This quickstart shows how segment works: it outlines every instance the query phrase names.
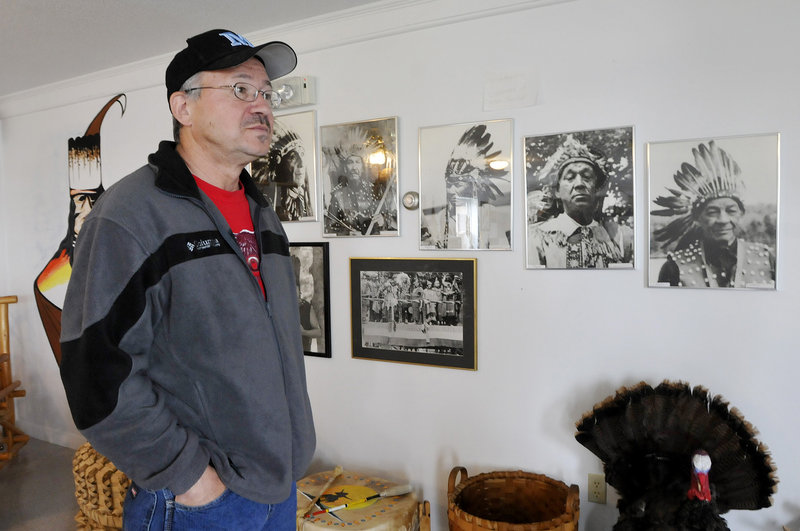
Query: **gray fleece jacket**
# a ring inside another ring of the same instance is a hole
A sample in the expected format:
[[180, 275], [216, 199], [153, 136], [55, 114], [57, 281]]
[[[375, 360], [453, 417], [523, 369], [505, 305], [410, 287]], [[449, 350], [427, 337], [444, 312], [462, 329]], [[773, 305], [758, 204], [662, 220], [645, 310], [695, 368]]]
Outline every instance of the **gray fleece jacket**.
[[210, 462], [228, 489], [259, 503], [279, 503], [289, 496], [292, 482], [303, 476], [315, 449], [315, 434], [306, 383], [295, 282], [286, 237], [278, 218], [245, 171], [241, 177], [249, 202], [261, 256], [260, 272], [267, 295], [266, 301], [224, 217], [198, 187], [172, 142], [162, 142], [148, 164], [118, 182], [101, 196], [83, 226], [78, 239], [62, 317], [62, 378], [75, 424], [95, 448], [144, 489], [168, 488], [178, 494], [190, 489]]

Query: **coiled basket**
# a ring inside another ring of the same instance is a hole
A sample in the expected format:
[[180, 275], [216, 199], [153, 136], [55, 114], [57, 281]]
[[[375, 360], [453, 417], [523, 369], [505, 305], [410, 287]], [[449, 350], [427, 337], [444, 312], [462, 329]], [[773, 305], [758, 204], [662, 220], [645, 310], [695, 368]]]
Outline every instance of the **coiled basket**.
[[122, 521], [123, 503], [131, 480], [113, 465], [107, 458], [95, 450], [89, 443], [85, 443], [76, 452], [73, 459], [73, 475], [76, 489], [75, 494], [78, 505], [80, 509], [75, 518], [78, 529], [82, 531], [97, 530], [115, 530], [122, 529]]
[[[502, 531], [577, 531], [579, 519], [579, 488], [575, 485], [568, 486], [564, 483], [542, 475], [518, 471], [501, 471], [481, 474], [469, 478], [465, 468], [458, 466], [452, 469], [448, 482], [448, 510], [449, 530], [456, 531], [497, 530]], [[460, 474], [461, 482], [455, 484]]]

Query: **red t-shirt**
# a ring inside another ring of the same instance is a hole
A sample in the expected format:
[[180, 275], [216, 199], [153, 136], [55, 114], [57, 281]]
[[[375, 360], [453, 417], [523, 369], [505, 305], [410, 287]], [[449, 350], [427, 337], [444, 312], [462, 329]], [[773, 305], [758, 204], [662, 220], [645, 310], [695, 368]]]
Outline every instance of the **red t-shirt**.
[[252, 273], [258, 282], [262, 292], [266, 296], [265, 289], [260, 274], [260, 256], [257, 238], [255, 234], [249, 206], [244, 190], [241, 186], [235, 191], [228, 191], [217, 187], [195, 176], [193, 176], [199, 188], [211, 199], [224, 216], [232, 231], [236, 240], [246, 259]]

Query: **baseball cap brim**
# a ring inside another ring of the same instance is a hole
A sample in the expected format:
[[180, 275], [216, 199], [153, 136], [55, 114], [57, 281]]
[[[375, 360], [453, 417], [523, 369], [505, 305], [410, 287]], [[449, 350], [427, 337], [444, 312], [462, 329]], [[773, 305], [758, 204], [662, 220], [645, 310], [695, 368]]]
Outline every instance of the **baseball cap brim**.
[[278, 41], [274, 41], [251, 48], [244, 48], [237, 53], [230, 54], [205, 66], [204, 70], [219, 70], [236, 66], [253, 57], [257, 58], [264, 64], [268, 77], [272, 80], [284, 76], [293, 71], [297, 64], [297, 57], [293, 49], [285, 43]]
[[233, 67], [243, 63], [253, 57], [258, 58], [264, 66], [268, 77], [272, 80], [282, 77], [294, 70], [297, 64], [297, 56], [293, 49], [286, 43], [279, 41], [272, 41], [255, 47], [242, 37], [225, 30], [213, 30], [186, 40], [188, 46], [174, 57], [166, 72], [167, 97], [178, 90], [186, 80], [198, 72], [220, 70]]

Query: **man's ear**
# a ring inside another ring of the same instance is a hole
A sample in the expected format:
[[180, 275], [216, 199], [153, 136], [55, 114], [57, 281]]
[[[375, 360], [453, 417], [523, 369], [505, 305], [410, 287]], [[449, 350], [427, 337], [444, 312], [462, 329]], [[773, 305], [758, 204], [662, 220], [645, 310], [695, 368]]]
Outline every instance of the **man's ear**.
[[170, 96], [169, 101], [170, 109], [172, 114], [181, 125], [186, 126], [191, 125], [191, 114], [188, 103], [188, 99], [186, 93], [181, 91], [176, 91]]

